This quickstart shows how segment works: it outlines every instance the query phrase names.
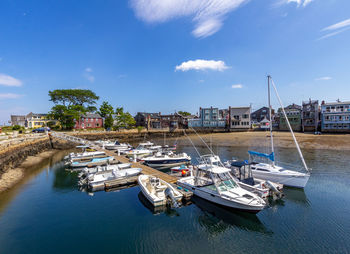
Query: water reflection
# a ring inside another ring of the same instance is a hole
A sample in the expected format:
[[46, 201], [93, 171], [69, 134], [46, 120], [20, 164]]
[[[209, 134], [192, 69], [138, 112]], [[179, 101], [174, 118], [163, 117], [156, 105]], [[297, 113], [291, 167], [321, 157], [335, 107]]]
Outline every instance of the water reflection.
[[250, 231], [260, 232], [266, 234], [273, 234], [273, 232], [269, 230], [264, 226], [256, 215], [252, 214], [243, 213], [229, 210], [216, 205], [201, 198], [194, 196], [192, 199], [193, 203], [201, 209], [204, 213], [198, 217], [199, 224], [206, 228], [211, 235], [217, 235], [225, 231], [231, 227], [237, 227], [243, 230]]
[[76, 172], [71, 172], [66, 170], [64, 164], [60, 163], [54, 171], [53, 169], [54, 174], [53, 189], [59, 191], [67, 192], [75, 190], [78, 188], [77, 181], [78, 183], [78, 173]]
[[154, 207], [147, 199], [143, 194], [141, 191], [138, 194], [138, 198], [141, 203], [142, 203], [144, 207], [148, 209], [152, 214], [157, 215], [163, 213], [170, 217], [180, 216], [180, 215], [176, 210], [171, 208], [167, 206], [162, 206]]
[[[70, 152], [69, 150], [67, 151], [59, 151], [55, 152], [52, 156], [45, 158], [40, 162], [37, 164], [29, 166], [25, 169], [24, 174], [24, 178], [21, 180], [14, 186], [8, 190], [3, 192], [4, 193], [0, 193], [0, 213], [1, 213], [6, 209], [7, 205], [11, 202], [27, 183], [34, 179], [44, 170], [48, 171], [60, 164], [59, 162], [63, 160], [62, 159], [66, 154]], [[40, 157], [40, 153], [38, 156]]]
[[284, 194], [285, 194], [284, 198], [289, 201], [291, 201], [295, 203], [304, 205], [304, 206], [308, 207], [310, 206], [310, 202], [307, 197], [305, 192], [304, 189], [293, 188], [289, 187], [284, 187]]

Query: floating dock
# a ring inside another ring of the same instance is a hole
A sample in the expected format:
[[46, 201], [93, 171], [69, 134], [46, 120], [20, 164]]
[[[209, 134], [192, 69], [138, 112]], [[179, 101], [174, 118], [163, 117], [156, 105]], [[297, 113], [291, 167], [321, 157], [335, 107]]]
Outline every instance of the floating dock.
[[[133, 162], [131, 167], [142, 168], [142, 173], [145, 174], [154, 176], [159, 178], [169, 183], [175, 184], [177, 182], [177, 178], [174, 176], [169, 175], [165, 173], [137, 162]], [[129, 159], [127, 157], [120, 155], [119, 157], [114, 151], [104, 150], [100, 150], [103, 151], [109, 156], [112, 156], [117, 160], [123, 163], [130, 163]]]

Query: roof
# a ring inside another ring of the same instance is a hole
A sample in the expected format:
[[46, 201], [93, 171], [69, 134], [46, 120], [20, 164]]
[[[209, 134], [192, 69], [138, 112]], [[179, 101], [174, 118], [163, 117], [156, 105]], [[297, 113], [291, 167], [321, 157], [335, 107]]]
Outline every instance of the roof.
[[90, 112], [80, 115], [83, 117], [90, 118], [102, 118], [99, 114], [95, 113], [88, 113]]
[[197, 166], [202, 170], [208, 171], [213, 173], [216, 174], [228, 173], [231, 172], [231, 169], [224, 167], [222, 167], [214, 165], [207, 164], [204, 164]]
[[345, 101], [343, 102], [336, 102], [326, 103], [321, 106], [324, 106], [337, 105], [341, 105], [350, 104], [350, 101]]
[[27, 117], [34, 116], [38, 116], [42, 117], [43, 116], [44, 117], [48, 115], [49, 114], [40, 113], [36, 113], [31, 112], [25, 116]]
[[259, 108], [261, 109], [256, 110], [253, 112], [252, 113], [252, 114], [256, 114], [263, 110], [267, 110], [267, 112], [269, 112], [269, 108], [265, 106], [263, 107]]
[[19, 118], [25, 120], [25, 116], [23, 115], [11, 115], [11, 119], [15, 118]]

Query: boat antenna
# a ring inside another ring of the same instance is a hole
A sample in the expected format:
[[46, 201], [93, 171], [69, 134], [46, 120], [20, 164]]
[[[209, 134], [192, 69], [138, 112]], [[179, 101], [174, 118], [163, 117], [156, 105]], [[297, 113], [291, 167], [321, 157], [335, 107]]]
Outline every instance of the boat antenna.
[[214, 153], [210, 147], [208, 145], [200, 136], [195, 130], [196, 129], [194, 129], [191, 127], [190, 127], [200, 139], [206, 146], [208, 148], [212, 155], [214, 155]]
[[[268, 96], [269, 114], [269, 126], [270, 132], [271, 150], [272, 154], [274, 154], [274, 143], [272, 131], [273, 131], [272, 120], [272, 114], [271, 99], [270, 84], [271, 76], [269, 75], [267, 76], [268, 80]], [[275, 166], [275, 161], [272, 161], [272, 165]]]
[[273, 86], [275, 92], [279, 102], [282, 109], [283, 114], [286, 119], [287, 124], [289, 129], [291, 133], [295, 144], [300, 157], [304, 167], [308, 172], [310, 172], [309, 168], [307, 166], [303, 156], [300, 148], [293, 131], [291, 127], [290, 123], [285, 112], [283, 104], [278, 93], [275, 85], [271, 77], [270, 76], [272, 86]]
[[187, 134], [185, 130], [185, 128], [183, 131], [185, 136], [187, 137], [194, 148], [197, 153], [200, 158], [201, 156], [201, 155], [197, 149], [192, 141]]

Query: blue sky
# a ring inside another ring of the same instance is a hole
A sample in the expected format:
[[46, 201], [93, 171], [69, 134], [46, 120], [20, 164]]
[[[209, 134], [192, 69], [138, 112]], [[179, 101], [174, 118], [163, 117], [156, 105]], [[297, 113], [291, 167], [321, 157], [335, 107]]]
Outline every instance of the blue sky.
[[[256, 109], [266, 104], [266, 75], [271, 74], [278, 88], [284, 104], [298, 103], [309, 98], [329, 101], [350, 100], [350, 45], [350, 0], [197, 0], [108, 0], [62, 1], [50, 0], [1, 0], [0, 8], [0, 124], [6, 122], [11, 114], [25, 114], [31, 111], [41, 113], [49, 111], [53, 104], [48, 101], [48, 90], [63, 88], [84, 88], [93, 90], [101, 97], [99, 104], [105, 99], [115, 106], [122, 106], [133, 114], [139, 111], [172, 113], [176, 110], [184, 110], [196, 113], [199, 107], [214, 106], [220, 107], [252, 105]], [[272, 103], [277, 107], [275, 98]]]

